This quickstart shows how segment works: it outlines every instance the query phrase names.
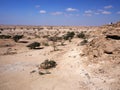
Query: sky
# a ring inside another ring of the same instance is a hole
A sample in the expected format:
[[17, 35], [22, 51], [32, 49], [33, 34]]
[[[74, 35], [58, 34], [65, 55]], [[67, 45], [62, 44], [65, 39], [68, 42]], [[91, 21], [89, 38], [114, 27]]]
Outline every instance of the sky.
[[0, 0], [0, 24], [11, 25], [55, 25], [60, 26], [58, 25], [81, 26], [97, 26], [107, 24], [111, 22], [115, 22], [120, 21], [120, 0]]

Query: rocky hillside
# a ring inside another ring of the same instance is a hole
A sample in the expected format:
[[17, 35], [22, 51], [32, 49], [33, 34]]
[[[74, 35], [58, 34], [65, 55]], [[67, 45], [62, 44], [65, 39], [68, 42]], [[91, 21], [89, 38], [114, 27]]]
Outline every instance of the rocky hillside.
[[102, 30], [97, 30], [92, 32], [92, 36], [94, 33], [94, 36], [96, 36], [93, 40], [92, 39], [88, 45], [87, 44], [84, 50], [83, 51], [86, 56], [88, 56], [89, 62], [90, 63], [94, 63], [92, 62], [97, 63], [103, 61], [107, 61], [115, 63], [119, 63], [120, 65], [120, 22], [117, 23], [112, 25], [107, 26], [109, 25], [103, 26], [100, 28]]

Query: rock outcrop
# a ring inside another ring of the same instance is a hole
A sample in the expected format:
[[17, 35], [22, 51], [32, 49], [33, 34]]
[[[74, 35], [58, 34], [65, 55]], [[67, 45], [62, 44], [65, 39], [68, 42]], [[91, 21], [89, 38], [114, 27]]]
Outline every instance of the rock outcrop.
[[[119, 26], [120, 28], [120, 23], [117, 23], [116, 25], [115, 23], [111, 29], [109, 27], [105, 28], [103, 29], [105, 30], [97, 31], [96, 29], [95, 33], [98, 32], [99, 32], [96, 38], [95, 38], [88, 43], [83, 51], [83, 54], [84, 52], [85, 56], [88, 56], [89, 62], [90, 63], [97, 63], [101, 61], [107, 61], [115, 63], [120, 63], [120, 31]], [[115, 26], [117, 27], [114, 27]]]

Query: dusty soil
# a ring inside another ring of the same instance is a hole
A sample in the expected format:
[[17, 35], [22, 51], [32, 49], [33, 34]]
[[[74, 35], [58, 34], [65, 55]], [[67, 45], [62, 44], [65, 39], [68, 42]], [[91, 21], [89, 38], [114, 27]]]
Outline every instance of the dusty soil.
[[[89, 46], [92, 41], [93, 40], [100, 42], [99, 40], [96, 40], [96, 37], [92, 37], [93, 33], [96, 33], [96, 30], [95, 32], [91, 32], [91, 37], [92, 38], [88, 39], [89, 43], [87, 45], [83, 45], [83, 46], [79, 45], [82, 40], [83, 39], [76, 38], [72, 39], [72, 42], [65, 41], [65, 46], [58, 46], [59, 51], [53, 51], [53, 47], [51, 45], [49, 46], [40, 46], [45, 48], [41, 49], [33, 50], [31, 50], [26, 47], [27, 43], [16, 43], [12, 40], [10, 39], [0, 40], [0, 90], [120, 90], [120, 61], [118, 57], [116, 55], [117, 59], [117, 64], [110, 60], [101, 60], [96, 62], [95, 60], [99, 60], [95, 58], [89, 58], [89, 57], [91, 53], [95, 54]], [[54, 68], [46, 70], [40, 69], [40, 71], [46, 72], [50, 72], [49, 74], [41, 75], [39, 75], [39, 71], [38, 67], [45, 59], [51, 59], [57, 62], [57, 66]], [[33, 41], [40, 41], [38, 42], [44, 41], [44, 39], [34, 38], [33, 38], [29, 40], [25, 37], [29, 42], [30, 43]], [[88, 51], [88, 55], [83, 52]], [[119, 40], [115, 42], [120, 43]], [[106, 56], [102, 54], [105, 58]], [[32, 71], [36, 71], [32, 73], [31, 74]], [[119, 56], [120, 54], [116, 54]]]

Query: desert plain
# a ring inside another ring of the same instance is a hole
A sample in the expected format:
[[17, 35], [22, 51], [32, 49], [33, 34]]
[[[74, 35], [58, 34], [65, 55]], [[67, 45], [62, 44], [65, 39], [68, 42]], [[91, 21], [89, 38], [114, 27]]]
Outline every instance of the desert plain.
[[[120, 90], [120, 22], [118, 22], [113, 24], [100, 26], [73, 26], [30, 26], [18, 25], [14, 26], [10, 25], [0, 25], [0, 90]], [[46, 60], [52, 60], [56, 62], [56, 66], [52, 68], [40, 68], [40, 64]], [[39, 42], [37, 43], [41, 44], [34, 48], [30, 48], [26, 46], [34, 42]], [[22, 35], [22, 37], [16, 41], [14, 38], [15, 35]]]

